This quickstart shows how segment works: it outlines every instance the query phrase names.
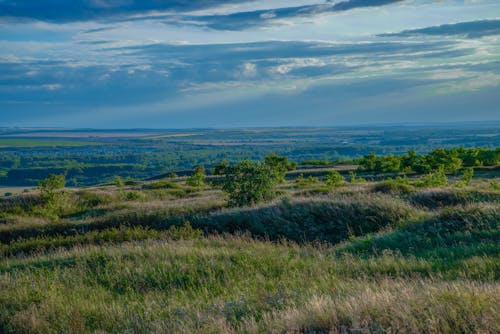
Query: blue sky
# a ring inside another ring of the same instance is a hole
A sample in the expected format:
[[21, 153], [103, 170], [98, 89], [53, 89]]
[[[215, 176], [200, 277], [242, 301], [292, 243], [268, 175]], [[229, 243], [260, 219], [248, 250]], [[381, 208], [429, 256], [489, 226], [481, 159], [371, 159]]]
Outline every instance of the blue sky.
[[384, 0], [225, 0], [19, 0], [0, 0], [0, 126], [52, 126], [108, 128], [146, 127], [153, 128], [276, 126], [330, 126], [381, 123], [450, 122], [500, 120], [500, 2], [496, 0], [420, 0], [406, 1]]

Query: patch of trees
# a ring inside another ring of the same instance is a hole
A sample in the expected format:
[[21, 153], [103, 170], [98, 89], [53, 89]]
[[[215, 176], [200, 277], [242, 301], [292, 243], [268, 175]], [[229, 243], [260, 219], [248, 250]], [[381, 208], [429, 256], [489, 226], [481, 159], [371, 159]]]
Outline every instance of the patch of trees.
[[427, 154], [418, 155], [412, 150], [406, 154], [397, 156], [393, 155], [377, 156], [374, 152], [357, 160], [361, 170], [379, 173], [414, 172], [424, 174], [441, 169], [447, 174], [454, 174], [465, 167], [471, 167], [494, 166], [500, 164], [500, 148], [493, 149], [479, 148], [457, 148], [447, 149], [439, 148]]

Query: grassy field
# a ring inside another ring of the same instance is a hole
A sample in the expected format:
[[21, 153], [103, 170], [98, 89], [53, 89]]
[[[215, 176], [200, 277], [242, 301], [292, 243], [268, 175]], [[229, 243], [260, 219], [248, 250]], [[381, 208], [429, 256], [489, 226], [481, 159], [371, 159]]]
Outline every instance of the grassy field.
[[49, 213], [36, 193], [7, 197], [0, 202], [0, 332], [7, 333], [371, 333], [497, 333], [500, 326], [500, 252], [499, 213], [500, 193], [489, 180], [476, 179], [466, 188], [445, 187], [403, 190], [383, 187], [378, 183], [368, 182], [327, 189], [321, 183], [301, 186], [291, 180], [279, 187], [281, 196], [271, 202], [247, 208], [229, 208], [224, 192], [210, 186], [196, 188], [185, 184], [182, 177], [173, 182], [142, 183], [121, 187], [110, 186], [71, 190], [64, 196], [64, 205]]
[[42, 139], [10, 138], [0, 138], [0, 148], [17, 147], [74, 147], [85, 146], [100, 145], [96, 142], [86, 141], [72, 140], [50, 139]]

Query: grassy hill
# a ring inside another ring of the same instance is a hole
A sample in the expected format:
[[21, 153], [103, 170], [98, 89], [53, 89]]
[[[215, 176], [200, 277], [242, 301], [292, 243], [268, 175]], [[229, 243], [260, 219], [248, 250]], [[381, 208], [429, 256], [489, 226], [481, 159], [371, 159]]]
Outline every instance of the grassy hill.
[[280, 186], [280, 197], [264, 204], [241, 208], [228, 208], [225, 194], [215, 186], [195, 187], [186, 185], [182, 177], [171, 181], [137, 183], [121, 187], [107, 186], [72, 190], [66, 194], [64, 205], [48, 213], [36, 191], [0, 200], [0, 332], [4, 333], [241, 333], [497, 333], [500, 326], [500, 270], [499, 251], [500, 193], [490, 180], [475, 179], [468, 187], [415, 188], [405, 189], [372, 182], [349, 184], [333, 189], [325, 188], [321, 183], [304, 185], [290, 181]]

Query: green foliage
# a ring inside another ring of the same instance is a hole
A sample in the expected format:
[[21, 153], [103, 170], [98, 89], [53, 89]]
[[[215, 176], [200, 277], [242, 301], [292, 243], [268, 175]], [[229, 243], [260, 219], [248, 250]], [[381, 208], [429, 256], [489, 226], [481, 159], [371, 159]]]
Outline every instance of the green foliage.
[[129, 201], [140, 201], [145, 199], [146, 197], [144, 193], [139, 191], [127, 191], [123, 192], [120, 192], [120, 196], [122, 200]]
[[447, 186], [448, 184], [448, 180], [443, 168], [440, 168], [434, 172], [428, 174], [424, 176], [419, 180], [414, 183], [415, 186], [420, 187], [440, 187]]
[[491, 182], [490, 180], [490, 188], [494, 190], [500, 190], [500, 185], [496, 180], [492, 180]]
[[222, 183], [222, 189], [228, 194], [231, 205], [242, 206], [255, 204], [264, 200], [268, 200], [274, 197], [276, 193], [275, 187], [278, 182], [275, 170], [268, 164], [264, 164], [257, 162], [253, 162], [249, 160], [243, 160], [241, 163], [226, 169], [226, 175]]
[[125, 184], [123, 180], [120, 176], [115, 176], [114, 182], [116, 187], [123, 187]]
[[333, 170], [327, 173], [325, 177], [325, 183], [328, 187], [333, 188], [341, 186], [345, 183], [344, 177], [338, 172]]
[[198, 166], [194, 171], [192, 175], [187, 178], [186, 183], [188, 185], [195, 187], [200, 187], [204, 186], [205, 182], [206, 175], [204, 166]]
[[65, 178], [65, 174], [56, 175], [52, 173], [51, 175], [38, 183], [38, 188], [43, 204], [33, 208], [33, 212], [38, 215], [56, 220], [59, 219], [60, 215], [64, 213], [64, 209], [68, 204], [69, 194], [63, 190], [66, 183]]
[[285, 176], [287, 171], [294, 170], [298, 165], [294, 162], [290, 162], [287, 157], [283, 156], [279, 156], [275, 154], [268, 154], [264, 160], [264, 164], [272, 169], [275, 174], [275, 177], [278, 183], [282, 183], [285, 182]]
[[350, 183], [354, 184], [359, 183], [365, 183], [366, 181], [367, 180], [363, 178], [357, 177], [355, 172], [353, 171], [349, 171], [349, 175]]
[[428, 173], [442, 168], [446, 174], [455, 174], [464, 166], [470, 167], [489, 166], [494, 166], [500, 162], [500, 149], [493, 150], [478, 148], [458, 148], [448, 149], [439, 148], [427, 154], [421, 155], [417, 155], [414, 150], [410, 150], [407, 154], [399, 156], [394, 156], [390, 155], [384, 156], [378, 156], [374, 153], [369, 154], [358, 160], [359, 165], [361, 170], [379, 173], [389, 173], [414, 171], [418, 173]]
[[66, 183], [65, 178], [65, 174], [56, 175], [52, 173], [51, 175], [38, 183], [38, 189], [43, 197], [47, 200], [51, 200], [56, 194], [60, 190], [64, 188]]
[[456, 183], [455, 184], [456, 187], [464, 187], [469, 185], [472, 180], [474, 174], [474, 170], [472, 167], [468, 167], [468, 168], [463, 169], [462, 173], [460, 176], [461, 181], [460, 181]]
[[229, 168], [229, 163], [227, 159], [223, 159], [223, 160], [216, 164], [213, 169], [212, 172], [213, 175], [224, 175], [226, 172], [227, 168]]

